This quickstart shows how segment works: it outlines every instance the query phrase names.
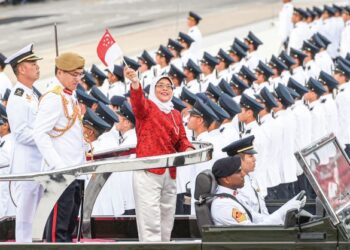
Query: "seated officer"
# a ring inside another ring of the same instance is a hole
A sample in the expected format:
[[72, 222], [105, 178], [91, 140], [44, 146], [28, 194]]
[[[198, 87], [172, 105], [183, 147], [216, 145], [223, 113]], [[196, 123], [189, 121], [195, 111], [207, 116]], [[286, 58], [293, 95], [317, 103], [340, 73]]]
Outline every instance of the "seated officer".
[[218, 187], [216, 193], [216, 195], [224, 194], [226, 196], [218, 197], [213, 201], [211, 208], [211, 215], [215, 225], [255, 225], [259, 224], [266, 225], [282, 225], [284, 222], [285, 216], [288, 210], [301, 208], [305, 205], [306, 197], [301, 200], [297, 200], [297, 196], [289, 201], [271, 215], [260, 214], [246, 207], [237, 194], [237, 189], [244, 187], [244, 179], [245, 173], [241, 168], [241, 160], [240, 156], [235, 156], [233, 157], [228, 157], [217, 160], [212, 167], [212, 172], [218, 183]]
[[254, 135], [235, 141], [223, 148], [222, 151], [227, 153], [228, 156], [232, 156], [239, 155], [241, 159], [242, 170], [246, 174], [244, 178], [244, 186], [240, 189], [237, 192], [238, 199], [242, 201], [245, 206], [251, 211], [254, 211], [259, 213], [268, 215], [269, 214], [263, 197], [260, 191], [255, 177], [253, 173], [255, 169], [256, 163], [255, 154], [258, 153], [254, 150], [253, 141], [255, 137]]

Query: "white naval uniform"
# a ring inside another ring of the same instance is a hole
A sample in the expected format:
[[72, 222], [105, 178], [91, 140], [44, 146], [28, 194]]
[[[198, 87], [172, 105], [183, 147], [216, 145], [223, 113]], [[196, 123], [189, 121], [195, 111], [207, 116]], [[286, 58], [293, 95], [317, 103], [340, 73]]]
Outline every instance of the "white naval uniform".
[[116, 130], [115, 126], [113, 126], [110, 131], [108, 131], [102, 134], [98, 139], [93, 142], [92, 141], [93, 150], [92, 154], [96, 153], [106, 151], [111, 148], [113, 148], [117, 145], [119, 144], [119, 140], [120, 136], [118, 131]]
[[255, 178], [247, 174], [244, 178], [245, 180], [243, 188], [236, 190], [238, 191], [237, 198], [238, 200], [242, 202], [245, 207], [251, 211], [265, 215], [269, 215], [264, 198], [260, 192], [259, 188], [255, 187], [257, 186]]
[[9, 88], [11, 90], [13, 85], [12, 84], [10, 80], [6, 74], [4, 73], [6, 72], [0, 72], [0, 99], [3, 99], [3, 97], [7, 88]]
[[198, 27], [199, 26], [194, 26], [189, 29], [188, 34], [194, 41], [191, 45], [189, 49], [190, 51], [196, 59], [196, 61], [195, 62], [199, 60], [201, 58], [202, 54], [202, 35]]
[[342, 30], [340, 44], [340, 56], [344, 57], [348, 54], [346, 53], [350, 53], [350, 20], [346, 22], [345, 25], [344, 29]]
[[266, 146], [268, 142], [268, 138], [265, 137], [265, 134], [262, 133], [262, 129], [255, 120], [245, 125], [245, 129], [243, 135], [242, 133], [242, 138], [249, 137], [247, 136], [254, 135], [255, 138], [253, 144], [254, 148], [257, 152], [257, 154], [255, 154], [256, 162], [256, 166], [254, 171], [252, 175], [255, 179], [257, 181], [257, 185], [263, 196], [266, 196], [267, 192], [266, 179], [266, 168], [267, 166], [263, 164], [263, 158], [265, 150], [267, 150]]
[[183, 70], [183, 65], [182, 58], [180, 57], [176, 57], [178, 58], [172, 58], [170, 62], [170, 64], [175, 66], [177, 68], [181, 70]]
[[336, 97], [336, 101], [338, 112], [338, 121], [339, 119], [338, 133], [337, 138], [343, 147], [344, 148], [346, 144], [350, 144], [350, 114], [349, 116], [350, 110], [350, 82], [348, 82], [343, 84], [339, 85], [338, 89], [338, 93]]
[[293, 4], [289, 2], [288, 3], [284, 3], [282, 9], [279, 13], [279, 28], [281, 40], [281, 43], [284, 43], [288, 38], [293, 27], [293, 24], [291, 20], [292, 19], [293, 11]]
[[259, 61], [264, 61], [262, 57], [259, 54], [257, 50], [256, 50], [247, 54], [246, 59], [246, 64], [249, 69], [253, 71], [255, 70], [258, 65]]
[[192, 80], [191, 81], [186, 83], [185, 86], [185, 87], [193, 93], [195, 94], [206, 91], [203, 89], [202, 88], [198, 80], [196, 79], [194, 79]]
[[[18, 81], [11, 92], [6, 109], [11, 130], [14, 141], [14, 148], [10, 163], [12, 174], [40, 172], [42, 157], [36, 145], [33, 137], [34, 133], [33, 128], [37, 113], [38, 105], [38, 98], [32, 90]], [[16, 182], [14, 186], [15, 201], [17, 206], [16, 213], [16, 242], [32, 242], [32, 224], [35, 213], [42, 194], [42, 189], [41, 185], [35, 182]]]
[[311, 36], [318, 32], [320, 28], [320, 23], [318, 22], [312, 21], [314, 22], [308, 23], [309, 31], [310, 29], [310, 34]]
[[291, 76], [291, 74], [289, 70], [283, 70], [285, 71], [281, 72], [280, 79], [280, 83], [281, 83], [286, 86], [287, 86], [289, 79]]
[[[262, 83], [258, 83], [254, 82], [251, 88], [254, 92], [254, 94], [259, 94], [261, 90], [265, 87], [267, 87], [271, 92], [272, 90], [273, 85], [269, 85], [271, 84], [267, 81], [266, 81]], [[254, 97], [254, 95], [250, 95], [253, 97]], [[249, 95], [249, 91], [247, 94]]]
[[315, 55], [315, 59], [314, 59], [319, 68], [329, 74], [332, 74], [332, 70], [334, 69], [334, 64], [332, 59], [328, 53], [327, 50], [322, 50], [324, 51], [321, 51]]
[[[119, 216], [123, 214], [126, 210], [135, 209], [135, 204], [132, 185], [132, 171], [128, 171], [126, 172], [122, 172], [112, 173], [106, 182], [96, 200], [93, 210], [93, 215], [106, 215]], [[118, 147], [128, 147], [135, 148], [137, 141], [135, 129], [131, 129], [123, 134], [121, 142]], [[135, 154], [131, 154], [128, 158], [135, 158]], [[115, 149], [115, 145], [109, 144], [109, 147]]]
[[249, 210], [253, 219], [251, 221], [249, 217], [242, 205], [243, 204], [236, 195], [237, 191], [219, 185], [216, 194], [226, 193], [235, 196], [239, 202], [236, 201], [230, 198], [226, 198], [222, 197], [215, 198], [211, 206], [211, 215], [215, 225], [228, 225], [226, 226], [235, 225], [283, 225], [287, 211], [293, 208], [299, 208], [301, 204], [297, 201], [293, 200], [293, 199], [289, 201], [276, 211], [270, 215], [262, 214]]
[[[294, 117], [296, 124], [296, 135], [295, 140], [296, 150], [300, 150], [307, 146], [311, 143], [312, 123], [312, 121], [311, 114], [307, 106], [305, 105], [303, 100], [297, 100], [293, 106], [291, 108], [292, 113]], [[302, 175], [303, 171], [298, 162], [296, 162], [297, 172], [297, 176]]]
[[[271, 84], [271, 88], [273, 88], [269, 90], [275, 89], [278, 85], [280, 82], [281, 84], [281, 77], [279, 76], [276, 77], [272, 78], [274, 77], [270, 77], [269, 79], [269, 83]], [[285, 86], [287, 85], [285, 84], [284, 84]]]
[[180, 98], [183, 87], [183, 85], [179, 85], [181, 86], [175, 87], [175, 89], [173, 91], [173, 96], [178, 97], [176, 98]]
[[211, 83], [217, 85], [216, 82], [217, 84], [217, 79], [215, 73], [217, 71], [214, 71], [210, 74], [205, 76], [202, 74], [201, 73], [200, 81], [202, 92], [205, 92], [207, 90], [209, 83]]
[[[232, 122], [228, 122], [221, 125], [219, 129], [220, 133], [220, 137], [221, 143], [220, 150], [224, 147], [237, 140], [239, 140], [239, 136], [238, 125], [234, 125], [236, 124]], [[231, 120], [234, 121], [234, 120], [235, 119]]]
[[223, 78], [226, 82], [230, 83], [228, 82], [230, 82], [230, 77], [231, 75], [228, 67], [227, 69], [225, 69], [219, 72], [217, 72], [217, 77], [216, 77], [217, 79], [212, 83], [217, 86]]
[[[186, 192], [186, 185], [191, 182], [191, 171], [192, 165], [191, 167], [187, 166], [183, 166], [181, 167], [177, 167], [176, 177], [177, 193], [177, 194], [181, 194]], [[189, 117], [191, 115], [189, 115], [185, 117], [183, 117], [183, 122], [186, 134], [187, 137], [189, 141], [193, 141], [193, 130], [188, 129], [187, 125], [188, 123]], [[190, 186], [187, 187], [190, 188]]]
[[[312, 121], [313, 126], [311, 135], [312, 137], [312, 142], [314, 142], [318, 140], [327, 135], [327, 130], [326, 125], [327, 127], [325, 111], [320, 99], [317, 100], [309, 104]], [[320, 164], [327, 164], [329, 161], [329, 157], [330, 155], [334, 156], [334, 152], [330, 152], [328, 147], [324, 147], [319, 150], [319, 151], [318, 155], [320, 160]]]
[[281, 147], [283, 144], [283, 150], [281, 151], [280, 164], [280, 174], [282, 183], [291, 183], [297, 181], [297, 171], [295, 162], [296, 160], [294, 156], [295, 149], [296, 123], [292, 114], [288, 108], [287, 110], [281, 110], [276, 113], [277, 118], [275, 119], [281, 124], [282, 134], [282, 138]]
[[140, 82], [142, 86], [142, 88], [144, 88], [152, 83], [154, 78], [154, 73], [152, 69], [150, 69], [146, 71], [142, 73], [141, 72]]
[[245, 66], [246, 64], [245, 58], [243, 58], [238, 62], [236, 62], [229, 65], [229, 70], [230, 78], [231, 78], [233, 74], [238, 74], [244, 64]]
[[338, 123], [339, 125], [338, 117], [338, 113], [337, 106], [332, 93], [321, 96], [320, 99], [321, 105], [324, 109], [324, 114], [326, 118], [325, 120], [326, 124], [326, 134], [333, 133], [336, 135], [338, 134]]
[[324, 108], [322, 107], [320, 99], [317, 100], [309, 104], [310, 111], [312, 119], [311, 141], [314, 142], [318, 140], [327, 135], [326, 121], [326, 117], [324, 112]]
[[[13, 152], [13, 145], [14, 143], [13, 138], [11, 134], [7, 134], [1, 138], [0, 147], [0, 174], [2, 175], [6, 175], [10, 174], [10, 162], [11, 156]], [[16, 212], [16, 209], [10, 197], [9, 182], [0, 182], [0, 218], [4, 217], [5, 216], [15, 216]]]
[[334, 18], [332, 17], [325, 20], [323, 20], [323, 25], [321, 26], [320, 33], [326, 37], [326, 38], [332, 42], [328, 45], [327, 50], [332, 58], [336, 58], [338, 54], [339, 44], [340, 40], [340, 36], [339, 29], [340, 29], [338, 21]]
[[310, 33], [311, 33], [308, 26], [305, 22], [301, 21], [297, 23], [296, 23], [294, 27], [291, 31], [289, 39], [288, 47], [288, 51], [290, 51], [290, 48], [298, 49], [299, 51], [302, 47], [304, 39], [305, 40], [309, 39], [310, 37]]
[[[205, 170], [210, 169], [211, 169], [212, 165], [215, 161], [217, 159], [214, 154], [219, 150], [214, 148], [213, 146], [214, 151], [213, 152], [213, 156], [211, 160], [206, 162], [201, 163], [192, 165], [190, 168], [190, 177], [191, 197], [191, 215], [195, 214], [194, 203], [195, 199], [194, 198], [195, 186], [195, 182], [198, 174]], [[195, 141], [202, 142], [209, 142], [214, 144], [213, 141], [214, 138], [207, 132], [209, 131], [204, 131], [206, 132], [203, 132], [197, 136]]]
[[118, 81], [111, 84], [109, 84], [106, 96], [107, 96], [108, 99], [110, 99], [114, 96], [116, 95], [119, 96], [123, 96], [128, 92], [128, 88], [127, 84], [121, 81]]
[[321, 71], [319, 67], [314, 60], [309, 60], [305, 65], [305, 73], [307, 77], [306, 80], [307, 82], [310, 78], [311, 77], [315, 79], [318, 79], [320, 72]]
[[292, 70], [292, 74], [291, 77], [299, 83], [303, 85], [304, 87], [306, 84], [307, 80], [307, 76], [302, 66], [299, 66], [297, 67]]
[[166, 67], [161, 68], [160, 65], [157, 65], [155, 66], [157, 70], [156, 69], [157, 75], [157, 77], [165, 75], [167, 75], [170, 69], [170, 65], [164, 66]]
[[189, 49], [185, 49], [187, 50], [182, 50], [181, 53], [181, 58], [183, 67], [185, 67], [189, 59], [191, 59], [196, 63], [198, 63], [198, 61], [193, 55], [190, 51]]
[[[264, 140], [264, 144], [262, 149], [258, 153], [261, 160], [258, 167], [262, 166], [262, 170], [260, 176], [266, 180], [264, 180], [266, 188], [270, 188], [275, 187], [281, 184], [280, 167], [280, 160], [282, 148], [281, 140], [282, 136], [282, 125], [277, 120], [273, 118], [271, 114], [267, 114], [261, 118], [260, 132]], [[262, 196], [266, 196], [268, 190], [262, 190], [261, 188]]]

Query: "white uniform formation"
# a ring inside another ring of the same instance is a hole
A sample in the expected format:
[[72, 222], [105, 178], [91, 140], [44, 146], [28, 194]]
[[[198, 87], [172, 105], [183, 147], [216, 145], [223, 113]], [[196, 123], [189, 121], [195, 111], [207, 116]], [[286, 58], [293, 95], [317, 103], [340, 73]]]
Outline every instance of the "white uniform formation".
[[[336, 134], [344, 149], [350, 142], [350, 121], [348, 109], [350, 109], [350, 7], [324, 6], [323, 10], [316, 8], [304, 10], [286, 3], [280, 15], [283, 41], [285, 48], [278, 56], [272, 56], [270, 61], [260, 57], [257, 50], [263, 42], [251, 32], [242, 40], [236, 38], [228, 51], [221, 49], [216, 56], [201, 52], [202, 37], [197, 25], [201, 18], [197, 15], [191, 12], [188, 20], [194, 21], [187, 34], [180, 32], [177, 40], [169, 39], [168, 46], [159, 46], [155, 59], [145, 50], [137, 61], [124, 57], [128, 66], [137, 69], [143, 87], [146, 93], [148, 85], [159, 75], [168, 74], [172, 79], [176, 87], [174, 91], [173, 106], [182, 112], [189, 139], [210, 142], [214, 145], [213, 159], [208, 162], [178, 169], [177, 182], [179, 202], [178, 213], [189, 213], [184, 207], [189, 204], [183, 201], [185, 196], [189, 196], [188, 188], [194, 189], [194, 181], [199, 172], [205, 169], [210, 169], [214, 161], [225, 156], [221, 149], [230, 143], [240, 138], [251, 135], [255, 136], [254, 147], [258, 150], [256, 168], [249, 180], [262, 197], [289, 198], [293, 196], [295, 187], [299, 177], [303, 174], [294, 157], [295, 151], [332, 132]], [[128, 96], [129, 83], [124, 78], [121, 66], [115, 65], [113, 72], [108, 70], [108, 82], [103, 83], [106, 77], [95, 65], [85, 76], [81, 83], [90, 95], [102, 102], [107, 97], [112, 109], [119, 107]], [[93, 212], [97, 215], [112, 215], [117, 216], [134, 209], [131, 173], [113, 174], [99, 196]], [[115, 126], [93, 143], [94, 152], [103, 151], [126, 146], [135, 147], [137, 140], [134, 129], [124, 130], [119, 126]], [[3, 135], [0, 147], [0, 170], [4, 173], [8, 173], [9, 160], [12, 153], [10, 135]], [[0, 209], [0, 216], [11, 216], [15, 214], [8, 194], [8, 184], [1, 184], [1, 200], [3, 205]], [[31, 113], [35, 113], [36, 107], [28, 106], [28, 110], [16, 110], [7, 112], [18, 112], [18, 117], [25, 116], [26, 120]], [[24, 89], [25, 93], [16, 94], [33, 96], [32, 106], [38, 102], [30, 90]], [[41, 118], [43, 127], [56, 117]], [[66, 159], [62, 166], [68, 165], [76, 159]], [[53, 165], [60, 164], [52, 154]], [[18, 161], [29, 161], [23, 154]], [[5, 90], [1, 94], [6, 106]], [[83, 150], [84, 145], [76, 145]], [[268, 98], [271, 93], [274, 99]], [[21, 128], [10, 128], [16, 130]]]

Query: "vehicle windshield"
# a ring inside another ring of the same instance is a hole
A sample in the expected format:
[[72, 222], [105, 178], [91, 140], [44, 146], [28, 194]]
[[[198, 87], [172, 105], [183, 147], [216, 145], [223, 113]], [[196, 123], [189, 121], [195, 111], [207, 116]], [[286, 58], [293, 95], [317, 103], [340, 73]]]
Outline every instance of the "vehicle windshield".
[[306, 175], [335, 226], [340, 223], [349, 238], [350, 238], [349, 224], [350, 220], [350, 166], [348, 158], [345, 156], [345, 152], [341, 149], [338, 142], [334, 136], [331, 135], [296, 153], [296, 156]]

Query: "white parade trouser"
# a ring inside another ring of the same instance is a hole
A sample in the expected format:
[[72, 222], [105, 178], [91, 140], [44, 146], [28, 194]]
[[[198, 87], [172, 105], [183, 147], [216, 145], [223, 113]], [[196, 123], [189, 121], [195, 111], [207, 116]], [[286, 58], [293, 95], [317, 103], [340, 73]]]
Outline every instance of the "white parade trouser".
[[42, 187], [39, 183], [31, 181], [24, 181], [22, 182], [15, 182], [13, 186], [14, 190], [15, 202], [17, 206], [16, 211], [16, 242], [32, 242], [32, 224], [35, 213], [42, 194]]
[[139, 241], [146, 242], [165, 242], [170, 241], [171, 234], [174, 222], [176, 203], [176, 181], [170, 178], [169, 169], [166, 169], [166, 172], [162, 175], [158, 175], [144, 170], [134, 171], [133, 178], [133, 186], [135, 201], [136, 215]]

